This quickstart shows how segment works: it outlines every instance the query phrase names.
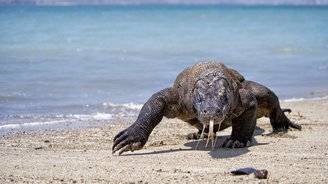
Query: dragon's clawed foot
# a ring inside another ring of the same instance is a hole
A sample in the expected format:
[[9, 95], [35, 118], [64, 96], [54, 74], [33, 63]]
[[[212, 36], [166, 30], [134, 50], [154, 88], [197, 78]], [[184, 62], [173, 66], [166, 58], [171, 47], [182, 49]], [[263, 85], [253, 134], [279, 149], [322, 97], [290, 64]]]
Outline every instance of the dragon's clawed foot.
[[224, 148], [240, 148], [247, 147], [251, 146], [251, 141], [249, 140], [244, 141], [232, 139], [226, 139], [222, 146]]
[[138, 150], [142, 148], [145, 144], [147, 141], [148, 137], [143, 135], [145, 135], [139, 127], [135, 126], [131, 126], [117, 134], [114, 139], [112, 150], [113, 155], [116, 151], [119, 151], [119, 155], [120, 155], [124, 152]]
[[[199, 140], [201, 136], [201, 133], [199, 132], [193, 132], [195, 133], [190, 133], [186, 136], [187, 140]], [[204, 133], [204, 138], [208, 138], [208, 133]]]

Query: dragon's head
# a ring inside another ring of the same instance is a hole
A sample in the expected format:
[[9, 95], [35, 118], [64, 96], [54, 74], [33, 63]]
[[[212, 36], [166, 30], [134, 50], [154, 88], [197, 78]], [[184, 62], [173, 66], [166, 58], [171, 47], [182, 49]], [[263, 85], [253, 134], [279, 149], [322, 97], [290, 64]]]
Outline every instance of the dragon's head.
[[222, 122], [227, 116], [230, 108], [232, 104], [232, 93], [229, 87], [229, 84], [226, 78], [214, 73], [211, 73], [201, 78], [195, 83], [195, 86], [193, 92], [193, 105], [195, 113], [197, 113], [197, 116], [201, 123], [208, 125], [211, 119], [215, 123], [213, 124], [218, 124]]

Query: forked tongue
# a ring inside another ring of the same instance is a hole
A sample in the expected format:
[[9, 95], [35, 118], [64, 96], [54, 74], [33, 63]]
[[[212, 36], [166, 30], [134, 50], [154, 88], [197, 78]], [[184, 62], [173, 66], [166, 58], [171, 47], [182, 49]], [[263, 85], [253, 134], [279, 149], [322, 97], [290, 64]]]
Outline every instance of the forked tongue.
[[[206, 145], [207, 148], [208, 146], [208, 144], [211, 138], [212, 144], [212, 151], [215, 147], [217, 139], [216, 134], [215, 132], [214, 134], [214, 121], [212, 118], [209, 123], [209, 128], [208, 137]], [[199, 144], [200, 140], [204, 139], [204, 133], [206, 126], [204, 123], [203, 126], [202, 132], [198, 141], [195, 148], [196, 150]], [[219, 122], [218, 126], [219, 124], [218, 130], [220, 130], [220, 125], [221, 127], [222, 122]]]
[[[212, 150], [214, 149], [216, 141], [216, 135], [214, 133], [214, 121], [212, 118], [209, 123], [209, 129], [207, 142], [205, 147], [208, 147], [208, 144], [211, 138], [212, 146]], [[214, 139], [215, 137], [215, 141]]]
[[197, 149], [197, 148], [199, 144], [200, 140], [204, 139], [204, 133], [206, 126], [207, 125], [203, 124], [203, 128], [199, 139], [196, 145], [195, 149]]

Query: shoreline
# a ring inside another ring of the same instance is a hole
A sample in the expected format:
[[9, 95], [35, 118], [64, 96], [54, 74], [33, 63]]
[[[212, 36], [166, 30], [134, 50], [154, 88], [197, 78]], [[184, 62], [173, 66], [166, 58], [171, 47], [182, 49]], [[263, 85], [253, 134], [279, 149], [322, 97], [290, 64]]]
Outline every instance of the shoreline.
[[[27, 182], [38, 183], [69, 183], [165, 183], [189, 183], [193, 182], [204, 183], [250, 183], [327, 183], [328, 163], [328, 139], [326, 135], [328, 130], [328, 99], [320, 100], [281, 102], [283, 108], [292, 108], [292, 113], [286, 115], [293, 121], [302, 125], [302, 131], [290, 130], [284, 134], [272, 135], [269, 119], [263, 118], [258, 120], [252, 147], [237, 149], [227, 149], [217, 148], [213, 151], [204, 147], [204, 141], [194, 150], [197, 140], [186, 140], [186, 135], [197, 130], [176, 119], [164, 119], [153, 131], [144, 149], [133, 152], [125, 152], [122, 156], [112, 155], [111, 150], [112, 140], [115, 135], [132, 123], [118, 118], [117, 123], [109, 124], [98, 127], [77, 129], [65, 131], [44, 131], [32, 133], [18, 134], [13, 136], [0, 138], [0, 157], [2, 161], [0, 168], [0, 183], [14, 182], [19, 183]], [[229, 171], [246, 167], [252, 167], [256, 169], [267, 169], [269, 173], [268, 179], [261, 180], [254, 178], [254, 175], [232, 176]], [[218, 133], [218, 147], [230, 135], [231, 127]]]
[[[46, 115], [42, 115], [40, 120], [36, 119], [30, 122], [18, 123], [0, 124], [0, 137], [12, 136], [12, 134], [18, 134], [22, 133], [27, 132], [33, 133], [46, 131], [50, 130], [59, 131], [69, 131], [77, 129], [81, 129], [97, 127], [105, 126], [107, 124], [113, 124], [120, 123], [121, 119], [125, 121], [132, 121], [137, 118], [139, 111], [144, 104], [137, 104], [131, 102], [129, 103], [117, 104], [107, 103], [104, 104], [109, 104], [114, 107], [122, 108], [123, 107], [129, 110], [134, 110], [136, 114], [120, 115], [119, 114], [105, 113], [79, 114], [57, 115], [57, 117], [67, 117], [69, 118], [57, 119], [50, 119], [46, 121], [42, 121], [44, 117], [48, 117]], [[293, 98], [281, 100], [280, 101], [281, 104], [285, 103], [302, 102], [313, 101], [328, 100], [328, 95], [323, 97], [305, 98]], [[33, 115], [27, 115], [30, 120]], [[9, 120], [12, 122], [15, 120]], [[91, 121], [93, 123], [87, 123]], [[54, 116], [53, 114], [49, 116]]]

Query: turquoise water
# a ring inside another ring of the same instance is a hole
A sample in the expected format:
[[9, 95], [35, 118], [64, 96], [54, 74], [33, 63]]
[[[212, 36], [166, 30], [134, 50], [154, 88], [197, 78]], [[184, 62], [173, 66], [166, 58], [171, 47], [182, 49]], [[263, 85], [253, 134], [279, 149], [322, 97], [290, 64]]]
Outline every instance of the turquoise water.
[[162, 6], [70, 6], [66, 7], [46, 6], [0, 6], [0, 130], [32, 124], [53, 124], [84, 119], [110, 119], [114, 116], [133, 116], [137, 114], [142, 104], [155, 92], [172, 85], [175, 78], [180, 71], [191, 64], [205, 60], [219, 60], [241, 72], [249, 80], [254, 80], [271, 88], [283, 100], [290, 99], [328, 97], [328, 7], [287, 7], [201, 6]]

